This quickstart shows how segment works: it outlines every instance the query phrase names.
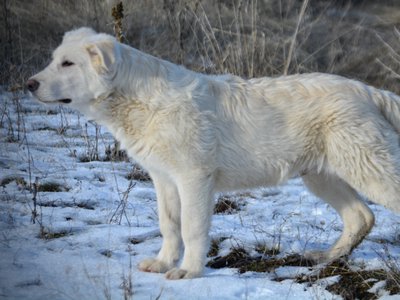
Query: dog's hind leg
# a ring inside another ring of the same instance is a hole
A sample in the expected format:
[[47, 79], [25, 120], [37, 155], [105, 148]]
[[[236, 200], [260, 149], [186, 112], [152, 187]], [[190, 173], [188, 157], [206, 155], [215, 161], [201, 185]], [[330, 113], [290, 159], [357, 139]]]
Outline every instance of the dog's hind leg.
[[174, 267], [180, 256], [181, 237], [180, 226], [180, 200], [176, 185], [169, 180], [163, 177], [153, 175], [152, 179], [156, 189], [157, 195], [158, 212], [160, 225], [160, 229], [163, 239], [162, 247], [157, 257], [143, 260], [139, 265], [140, 270], [148, 272], [165, 273]]
[[303, 181], [311, 192], [331, 205], [339, 214], [343, 223], [343, 230], [342, 234], [332, 247], [326, 251], [314, 251], [306, 253], [305, 257], [316, 262], [326, 262], [334, 260], [342, 256], [350, 254], [353, 248], [357, 246], [369, 232], [374, 224], [374, 215], [368, 207], [362, 200], [355, 190], [342, 180], [336, 176], [331, 174], [308, 174], [303, 176]]
[[327, 159], [330, 169], [357, 191], [365, 196], [372, 201], [396, 212], [400, 213], [400, 158], [399, 135], [388, 123], [378, 117], [373, 121], [368, 121], [362, 126], [357, 127], [353, 126], [351, 133], [348, 128], [338, 129], [327, 138]]

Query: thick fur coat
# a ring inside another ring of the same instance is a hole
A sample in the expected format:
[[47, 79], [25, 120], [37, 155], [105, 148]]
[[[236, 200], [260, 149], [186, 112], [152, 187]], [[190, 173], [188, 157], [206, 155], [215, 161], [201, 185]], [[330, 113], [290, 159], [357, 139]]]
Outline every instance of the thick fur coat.
[[[376, 89], [363, 83], [337, 76], [318, 73], [271, 78], [267, 77], [247, 80], [231, 75], [214, 76], [196, 73], [174, 64], [151, 56], [118, 42], [112, 36], [96, 33], [87, 27], [65, 33], [62, 43], [54, 52], [53, 60], [48, 67], [28, 80], [27, 87], [42, 103], [62, 103], [76, 109], [109, 129], [132, 158], [149, 171], [157, 192], [160, 225], [163, 241], [158, 257], [145, 260], [138, 266], [142, 271], [165, 272], [169, 279], [189, 278], [201, 276], [208, 247], [208, 235], [214, 203], [214, 192], [276, 185], [293, 176], [301, 176], [310, 191], [331, 205], [341, 216], [344, 226], [342, 235], [329, 250], [306, 253], [308, 257], [318, 262], [331, 260], [348, 254], [369, 232], [374, 223], [374, 216], [359, 194], [400, 213], [400, 151], [399, 144], [400, 122], [400, 98], [392, 93]], [[184, 250], [182, 262], [177, 267], [182, 243]]]

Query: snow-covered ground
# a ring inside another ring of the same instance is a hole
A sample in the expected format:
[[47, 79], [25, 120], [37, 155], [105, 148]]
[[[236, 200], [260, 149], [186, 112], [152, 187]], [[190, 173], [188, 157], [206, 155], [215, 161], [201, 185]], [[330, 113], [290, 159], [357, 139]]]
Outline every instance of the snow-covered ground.
[[[321, 279], [312, 284], [295, 282], [292, 278], [314, 270], [303, 267], [283, 266], [270, 273], [247, 272], [240, 275], [236, 269], [225, 268], [215, 269], [207, 268], [202, 278], [189, 280], [169, 281], [162, 275], [139, 272], [136, 265], [143, 258], [156, 255], [161, 243], [158, 226], [155, 191], [150, 181], [132, 181], [127, 178], [133, 167], [131, 162], [94, 161], [82, 162], [96, 150], [96, 125], [66, 108], [46, 107], [23, 95], [15, 95], [3, 91], [0, 95], [0, 231], [0, 299], [249, 299], [341, 299], [324, 289], [327, 284], [337, 281], [338, 277]], [[304, 187], [300, 179], [292, 179], [287, 184], [273, 188], [265, 188], [226, 195], [240, 207], [230, 214], [214, 214], [211, 232], [211, 239], [224, 238], [220, 245], [218, 256], [227, 255], [232, 248], [243, 248], [251, 254], [259, 243], [269, 248], [279, 247], [281, 256], [295, 253], [302, 254], [306, 249], [327, 248], [340, 235], [342, 226], [339, 217], [332, 209], [309, 193]], [[352, 267], [363, 269], [385, 267], [385, 259], [400, 260], [400, 217], [377, 205], [369, 204], [376, 216], [376, 225], [366, 240], [355, 249], [349, 260]], [[104, 160], [106, 147], [113, 144], [113, 137], [103, 128], [97, 131], [98, 153]], [[34, 224], [32, 220], [34, 192], [28, 188], [36, 181], [40, 186], [36, 196], [37, 216]], [[384, 289], [379, 289], [380, 284], [375, 288], [382, 298], [394, 298], [400, 295], [388, 296]], [[119, 205], [128, 198], [124, 211]], [[289, 279], [276, 281], [277, 277]]]

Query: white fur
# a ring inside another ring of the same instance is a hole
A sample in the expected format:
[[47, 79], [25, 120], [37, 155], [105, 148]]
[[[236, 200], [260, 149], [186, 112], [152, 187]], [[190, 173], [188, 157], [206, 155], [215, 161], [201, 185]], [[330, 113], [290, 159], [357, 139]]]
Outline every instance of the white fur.
[[[160, 223], [163, 240], [162, 247], [157, 257], [143, 261], [139, 267], [142, 271], [165, 272], [168, 279], [201, 277], [208, 245], [208, 234], [213, 207], [214, 192], [278, 184], [293, 176], [301, 175], [310, 190], [337, 210], [344, 223], [343, 233], [330, 250], [323, 252], [312, 252], [307, 255], [318, 261], [328, 261], [348, 254], [367, 235], [374, 223], [374, 216], [357, 193], [362, 193], [371, 200], [399, 212], [400, 208], [400, 154], [399, 143], [400, 121], [400, 98], [390, 92], [378, 90], [362, 83], [337, 76], [316, 73], [275, 78], [263, 78], [247, 80], [231, 75], [216, 76], [200, 74], [151, 56], [117, 42], [113, 37], [84, 28], [66, 33], [62, 44], [55, 50], [51, 64], [43, 71], [32, 77], [41, 84], [34, 94], [41, 101], [47, 103], [67, 98], [72, 100], [69, 106], [77, 109], [108, 128], [120, 142], [129, 155], [146, 168], [152, 177], [157, 192]], [[181, 265], [176, 267], [183, 241], [184, 253]], [[65, 59], [75, 64], [67, 67], [60, 66]]]

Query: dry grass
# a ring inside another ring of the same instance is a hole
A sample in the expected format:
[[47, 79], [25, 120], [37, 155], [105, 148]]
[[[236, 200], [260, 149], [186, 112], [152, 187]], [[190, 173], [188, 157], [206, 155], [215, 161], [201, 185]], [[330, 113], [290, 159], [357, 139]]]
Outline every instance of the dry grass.
[[[340, 1], [252, 0], [246, 1], [178, 0], [138, 0], [124, 2], [124, 17], [122, 24], [125, 42], [152, 54], [185, 65], [194, 70], [210, 73], [233, 73], [244, 77], [265, 76], [317, 71], [340, 74], [366, 81], [376, 86], [390, 89], [396, 92], [400, 91], [397, 82], [400, 75], [400, 51], [399, 32], [395, 30], [399, 23], [399, 3], [392, 0], [376, 1]], [[52, 49], [59, 43], [64, 31], [84, 25], [113, 34], [114, 25], [110, 10], [116, 1], [25, 1], [19, 0], [11, 1], [3, 0], [3, 20], [0, 24], [1, 41], [0, 56], [0, 82], [15, 88], [21, 87], [26, 78], [48, 62]]]
[[[285, 266], [311, 266], [312, 262], [307, 260], [299, 255], [291, 255], [284, 257], [277, 257], [274, 255], [263, 255], [254, 257], [249, 255], [245, 249], [238, 247], [240, 248], [233, 248], [230, 253], [224, 256], [216, 257], [209, 261], [207, 265], [209, 267], [217, 269], [222, 268], [237, 268], [239, 273], [252, 272], [274, 272], [277, 268]], [[275, 280], [280, 280], [280, 277]]]
[[[364, 270], [357, 270], [353, 268], [344, 260], [337, 260], [325, 266], [319, 266], [311, 269], [312, 263], [301, 256], [295, 254], [282, 257], [273, 252], [269, 255], [251, 256], [244, 248], [232, 248], [230, 253], [224, 256], [215, 256], [216, 241], [214, 241], [212, 249], [213, 258], [207, 264], [208, 267], [217, 269], [222, 268], [236, 268], [238, 273], [253, 272], [266, 272], [274, 274], [276, 269], [287, 266], [309, 267], [310, 275], [298, 275], [294, 277], [283, 277], [275, 276], [274, 281], [282, 281], [288, 279], [293, 279], [298, 283], [307, 283], [311, 286], [315, 284], [319, 284], [325, 279], [327, 283], [327, 290], [334, 294], [340, 295], [344, 300], [363, 299], [378, 299], [379, 295], [373, 290], [374, 285], [379, 282], [384, 282], [383, 287], [389, 295], [395, 295], [400, 294], [399, 275], [400, 274], [398, 266], [395, 268], [392, 267], [387, 270], [382, 269]], [[329, 283], [329, 279], [333, 279], [335, 276], [339, 279], [333, 283]]]
[[229, 197], [230, 196], [223, 195], [218, 198], [214, 208], [214, 214], [231, 214], [235, 213], [240, 210], [240, 208], [237, 202]]
[[134, 164], [132, 171], [125, 177], [129, 180], [144, 181], [151, 181], [149, 174], [138, 165]]

